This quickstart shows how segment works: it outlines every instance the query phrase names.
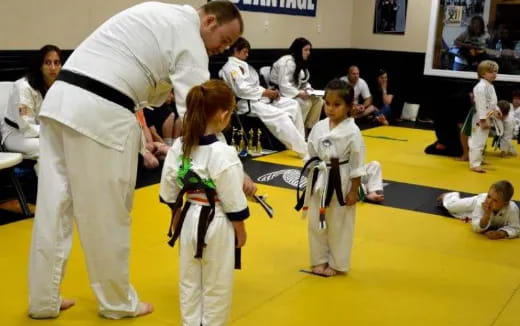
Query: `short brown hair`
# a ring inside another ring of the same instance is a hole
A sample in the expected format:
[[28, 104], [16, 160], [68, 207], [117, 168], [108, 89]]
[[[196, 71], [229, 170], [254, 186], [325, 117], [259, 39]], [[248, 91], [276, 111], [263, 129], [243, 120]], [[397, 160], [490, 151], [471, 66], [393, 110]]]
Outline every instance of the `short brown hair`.
[[478, 77], [480, 78], [484, 78], [483, 77], [486, 72], [491, 72], [499, 69], [499, 65], [494, 61], [490, 60], [484, 60], [480, 62], [477, 68]]
[[512, 185], [509, 181], [505, 180], [501, 180], [496, 182], [492, 184], [490, 188], [492, 189], [501, 196], [501, 197], [505, 202], [509, 202], [511, 199], [514, 193], [514, 189]]
[[510, 104], [508, 101], [504, 100], [499, 100], [501, 101], [498, 101], [497, 105], [499, 108], [503, 116], [507, 116], [509, 114], [510, 108]]
[[242, 35], [244, 28], [243, 21], [239, 10], [232, 2], [224, 0], [218, 0], [214, 1], [211, 1], [200, 7], [204, 12], [206, 14], [214, 15], [219, 25], [225, 24], [231, 22], [236, 19], [238, 20], [240, 27], [240, 32]]

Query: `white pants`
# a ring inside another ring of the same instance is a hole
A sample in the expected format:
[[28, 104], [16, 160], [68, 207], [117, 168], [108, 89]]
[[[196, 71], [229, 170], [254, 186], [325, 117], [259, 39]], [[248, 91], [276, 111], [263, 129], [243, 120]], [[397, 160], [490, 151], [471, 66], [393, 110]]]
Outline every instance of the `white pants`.
[[216, 214], [209, 226], [205, 239], [206, 246], [203, 251], [202, 259], [194, 258], [196, 251], [198, 222], [201, 206], [192, 203], [184, 222], [180, 236], [180, 265], [179, 290], [182, 320], [183, 326], [217, 326], [226, 325], [231, 305], [234, 264], [234, 228], [220, 208], [216, 206]]
[[17, 130], [13, 130], [3, 141], [4, 145], [8, 151], [22, 153], [24, 159], [38, 160], [39, 154], [39, 138], [26, 138], [22, 133]]
[[514, 144], [513, 143], [513, 139], [509, 137], [506, 138], [505, 135], [501, 137], [500, 144], [500, 150], [503, 152], [510, 154], [515, 154], [516, 156], [516, 149]]
[[273, 135], [278, 139], [288, 148], [302, 155], [304, 155], [307, 151], [307, 145], [304, 136], [304, 128], [302, 116], [297, 102], [291, 99], [286, 98], [282, 98], [269, 104], [261, 101], [251, 102], [251, 110], [266, 126]]
[[475, 202], [475, 197], [473, 196], [464, 198], [460, 198], [460, 192], [451, 192], [444, 195], [442, 204], [444, 208], [446, 208], [450, 214], [454, 217], [463, 219], [469, 215], [474, 210]]
[[382, 173], [381, 166], [378, 161], [372, 161], [372, 162], [365, 164], [365, 168], [366, 174], [361, 177], [361, 182], [362, 186], [367, 194], [372, 192], [379, 191], [383, 191]]
[[488, 137], [489, 133], [489, 129], [484, 129], [479, 126], [475, 126], [475, 122], [472, 129], [472, 133], [468, 140], [469, 152], [469, 160], [470, 168], [480, 167], [482, 163], [483, 158], [483, 154]]
[[305, 100], [300, 98], [296, 98], [300, 106], [304, 123], [305, 128], [312, 128], [316, 122], [318, 122], [320, 117], [324, 102], [322, 98], [323, 97], [311, 95], [309, 99]]
[[332, 197], [330, 205], [327, 209], [326, 216], [327, 229], [323, 230], [319, 230], [319, 215], [320, 197], [315, 193], [310, 199], [309, 210], [307, 214], [308, 220], [308, 230], [310, 249], [310, 260], [312, 266], [328, 263], [331, 268], [343, 272], [347, 272], [350, 267], [350, 259], [352, 246], [355, 221], [355, 205], [351, 206], [340, 206], [338, 202], [335, 193]]
[[39, 177], [37, 202], [33, 230], [29, 269], [29, 315], [34, 318], [46, 318], [55, 317], [59, 314], [60, 302], [60, 287], [71, 247], [74, 221], [78, 230], [86, 261], [90, 283], [99, 303], [99, 312], [103, 317], [116, 319], [129, 316], [135, 316], [138, 312], [138, 298], [134, 288], [129, 284], [128, 262], [130, 239], [130, 215], [136, 178], [137, 161], [140, 137], [140, 129], [136, 123], [135, 128], [130, 132], [123, 152], [106, 147], [66, 126], [51, 119], [41, 118], [41, 131], [40, 164], [42, 171]]

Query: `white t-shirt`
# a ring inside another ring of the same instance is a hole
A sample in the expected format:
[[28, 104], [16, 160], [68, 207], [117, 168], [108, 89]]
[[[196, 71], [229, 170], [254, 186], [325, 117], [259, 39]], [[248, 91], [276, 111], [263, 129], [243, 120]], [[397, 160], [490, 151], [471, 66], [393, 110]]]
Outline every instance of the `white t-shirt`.
[[[360, 77], [354, 86], [354, 102], [355, 104], [359, 104], [359, 97], [361, 96], [363, 101], [371, 97], [371, 94], [367, 83], [361, 78]], [[340, 79], [346, 82], [350, 85], [352, 84], [349, 81], [347, 76], [344, 76]]]

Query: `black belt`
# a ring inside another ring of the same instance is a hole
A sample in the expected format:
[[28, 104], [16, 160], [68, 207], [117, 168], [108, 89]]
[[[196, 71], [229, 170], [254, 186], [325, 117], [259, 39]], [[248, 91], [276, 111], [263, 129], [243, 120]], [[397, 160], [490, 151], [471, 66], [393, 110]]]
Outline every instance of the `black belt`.
[[112, 87], [89, 77], [84, 75], [79, 74], [71, 71], [65, 70], [61, 70], [57, 78], [57, 79], [76, 86], [86, 90], [99, 96], [107, 100], [117, 104], [128, 109], [134, 115], [135, 103], [131, 98]]
[[15, 122], [11, 120], [6, 117], [5, 116], [4, 120], [6, 124], [16, 129], [20, 129], [18, 124]]

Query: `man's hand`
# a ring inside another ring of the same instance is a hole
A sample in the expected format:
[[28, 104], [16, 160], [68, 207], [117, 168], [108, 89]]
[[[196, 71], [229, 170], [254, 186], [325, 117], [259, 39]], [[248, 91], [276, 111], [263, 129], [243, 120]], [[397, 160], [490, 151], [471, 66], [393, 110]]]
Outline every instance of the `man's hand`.
[[250, 177], [246, 174], [244, 174], [243, 190], [246, 195], [247, 196], [251, 197], [256, 193], [257, 189], [256, 185], [254, 183]]
[[236, 244], [236, 248], [240, 248], [244, 246], [246, 242], [247, 238], [247, 235], [245, 227], [245, 223], [242, 221], [233, 221], [232, 224], [234, 228], [237, 242]]
[[489, 129], [490, 125], [489, 127], [489, 124], [486, 119], [480, 119], [479, 124], [479, 126], [483, 129]]
[[262, 92], [262, 96], [266, 97], [272, 100], [277, 100], [280, 96], [279, 92], [277, 90], [269, 89], [265, 89], [263, 93]]

